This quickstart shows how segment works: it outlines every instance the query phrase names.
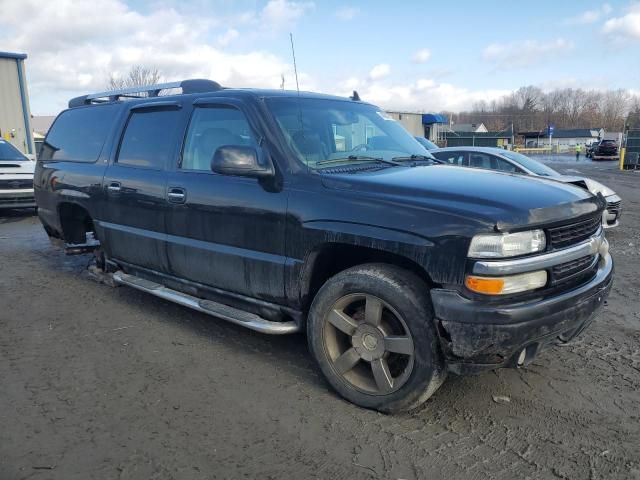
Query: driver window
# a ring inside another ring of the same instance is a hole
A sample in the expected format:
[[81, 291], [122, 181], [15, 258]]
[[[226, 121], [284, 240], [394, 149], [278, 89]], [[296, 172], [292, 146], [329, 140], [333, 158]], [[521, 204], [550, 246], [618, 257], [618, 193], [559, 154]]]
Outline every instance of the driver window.
[[181, 165], [182, 169], [187, 170], [210, 171], [211, 160], [218, 147], [229, 145], [257, 146], [255, 138], [243, 113], [236, 108], [223, 106], [214, 107], [199, 107], [194, 110], [187, 132]]

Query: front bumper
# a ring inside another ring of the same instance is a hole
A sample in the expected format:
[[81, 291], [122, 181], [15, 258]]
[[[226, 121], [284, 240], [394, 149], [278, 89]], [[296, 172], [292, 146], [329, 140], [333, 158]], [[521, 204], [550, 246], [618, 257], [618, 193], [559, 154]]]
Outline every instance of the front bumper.
[[611, 160], [619, 159], [619, 153], [616, 151], [602, 151], [600, 152], [594, 152], [592, 155], [592, 159], [596, 160], [600, 159], [604, 159]]
[[519, 365], [518, 359], [525, 349], [524, 364], [529, 363], [540, 350], [560, 337], [565, 341], [575, 336], [587, 327], [595, 315], [602, 307], [611, 289], [613, 278], [613, 262], [611, 256], [607, 253], [601, 257], [596, 274], [589, 282], [572, 290], [548, 298], [497, 306], [466, 298], [455, 290], [433, 289], [432, 294], [434, 309], [449, 370], [454, 373], [465, 374], [503, 367], [514, 367]]
[[27, 208], [31, 208], [36, 207], [33, 189], [14, 189], [12, 190], [0, 190], [0, 209]]

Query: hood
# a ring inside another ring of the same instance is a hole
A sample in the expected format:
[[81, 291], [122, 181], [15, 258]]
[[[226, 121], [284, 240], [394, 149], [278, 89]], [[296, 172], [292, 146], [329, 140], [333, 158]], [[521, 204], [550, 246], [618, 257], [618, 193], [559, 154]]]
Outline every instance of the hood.
[[595, 195], [601, 193], [605, 197], [616, 195], [615, 191], [599, 182], [592, 179], [585, 177], [581, 177], [563, 175], [555, 178], [553, 178], [561, 182], [575, 185], [588, 191]]
[[559, 175], [551, 177], [547, 177], [553, 180], [564, 183], [569, 184], [575, 185], [583, 189], [588, 190], [588, 188], [585, 182], [585, 177], [565, 175]]
[[36, 163], [30, 160], [22, 160], [18, 161], [14, 160], [0, 160], [0, 178], [7, 178], [11, 175], [19, 177], [24, 177], [25, 175], [29, 175], [33, 176], [34, 171]]
[[455, 166], [436, 165], [419, 167], [393, 167], [367, 172], [327, 174], [322, 177], [323, 185], [330, 189], [355, 191], [384, 198], [395, 203], [418, 204], [430, 209], [490, 222], [500, 231], [518, 226], [547, 224], [597, 212], [605, 207], [604, 200], [579, 187], [544, 178], [496, 172]]

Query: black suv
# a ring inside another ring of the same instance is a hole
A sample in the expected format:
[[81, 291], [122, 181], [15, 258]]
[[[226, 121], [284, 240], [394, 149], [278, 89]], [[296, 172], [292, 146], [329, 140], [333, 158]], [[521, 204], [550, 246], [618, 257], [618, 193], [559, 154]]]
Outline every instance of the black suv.
[[[311, 351], [329, 382], [342, 396], [359, 405], [389, 412], [412, 408], [430, 397], [448, 374], [527, 365], [542, 348], [553, 341], [568, 341], [583, 330], [604, 302], [611, 286], [613, 265], [600, 224], [606, 201], [580, 188], [555, 181], [437, 164], [413, 137], [378, 108], [360, 100], [297, 92], [222, 88], [212, 81], [191, 81], [88, 95], [71, 100], [50, 129], [39, 155], [35, 180], [39, 216], [49, 236], [63, 240], [69, 252], [95, 249], [97, 264], [117, 282], [258, 331], [277, 334], [305, 331]], [[181, 88], [183, 94], [161, 95]]]
[[591, 155], [592, 160], [599, 160], [603, 159], [610, 160], [615, 160], [619, 158], [619, 151], [617, 142], [614, 140], [600, 140], [593, 148]]

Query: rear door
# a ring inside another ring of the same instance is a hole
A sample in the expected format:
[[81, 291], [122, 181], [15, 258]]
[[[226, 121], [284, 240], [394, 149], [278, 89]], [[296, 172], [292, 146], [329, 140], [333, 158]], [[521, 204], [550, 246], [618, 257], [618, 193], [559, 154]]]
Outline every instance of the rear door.
[[107, 255], [122, 262], [164, 273], [169, 272], [166, 243], [165, 213], [167, 208], [166, 195], [166, 167], [177, 158], [179, 140], [183, 126], [183, 108], [179, 101], [166, 101], [135, 105], [129, 109], [128, 116], [112, 154], [111, 162], [106, 171], [103, 182], [106, 198], [104, 213], [104, 220], [100, 222], [106, 242]]

